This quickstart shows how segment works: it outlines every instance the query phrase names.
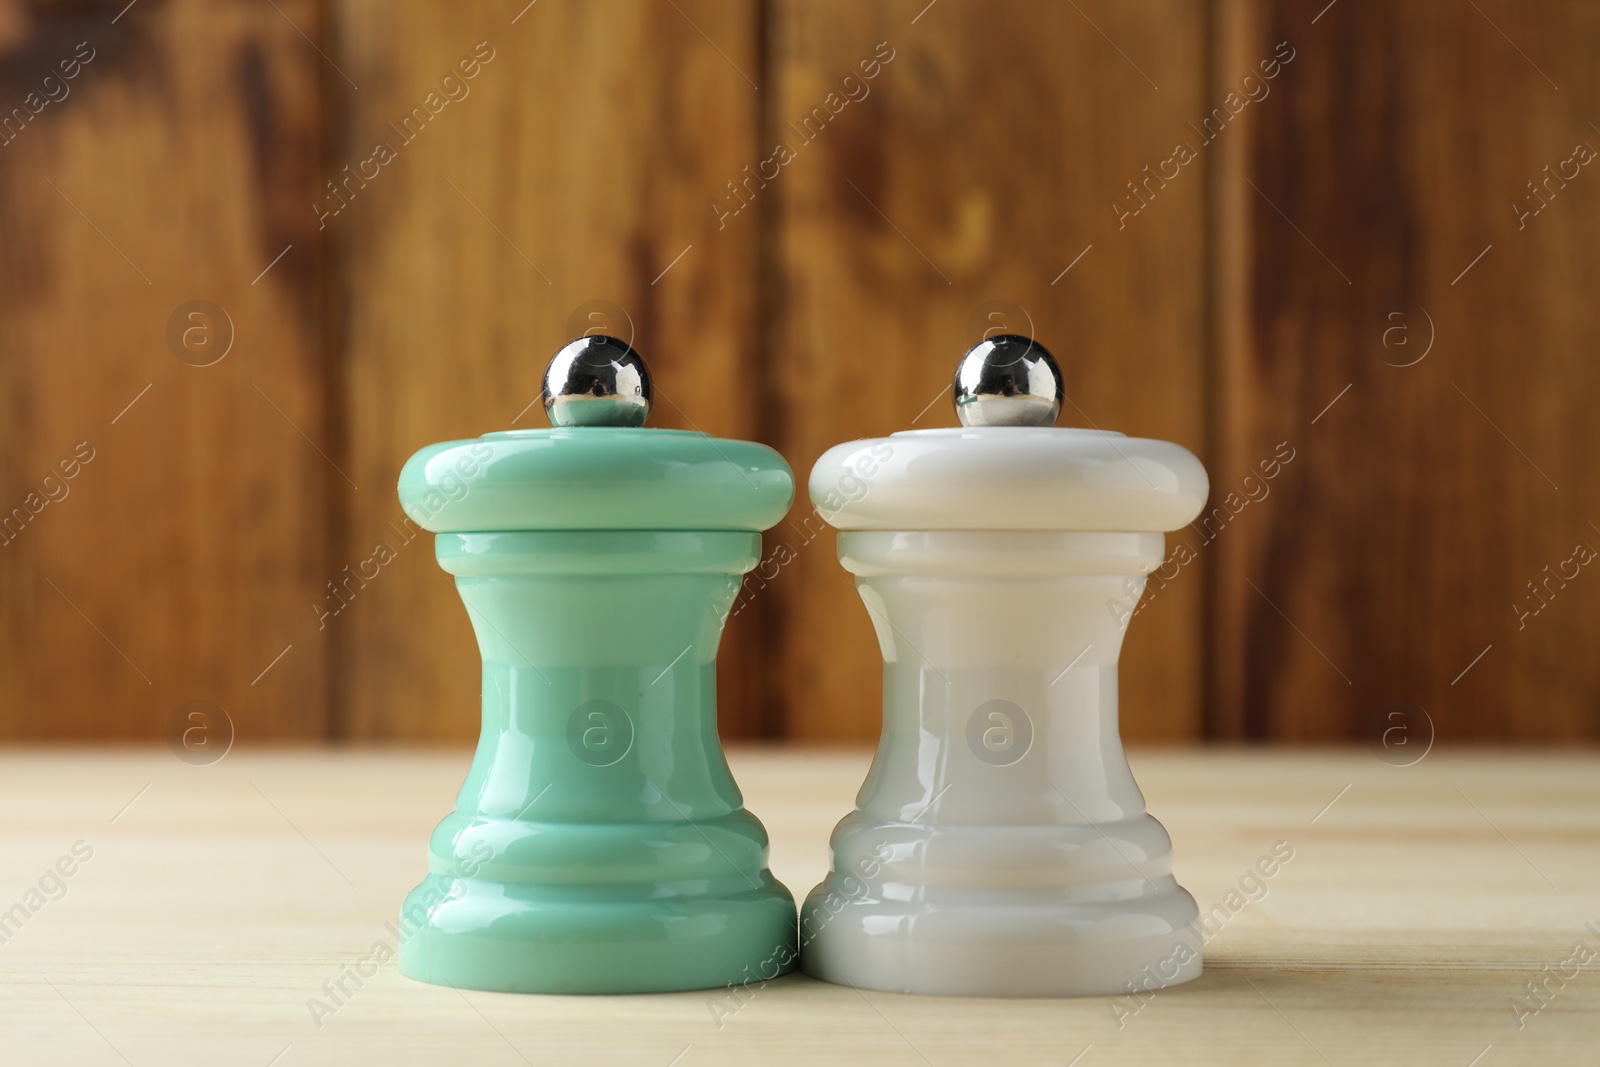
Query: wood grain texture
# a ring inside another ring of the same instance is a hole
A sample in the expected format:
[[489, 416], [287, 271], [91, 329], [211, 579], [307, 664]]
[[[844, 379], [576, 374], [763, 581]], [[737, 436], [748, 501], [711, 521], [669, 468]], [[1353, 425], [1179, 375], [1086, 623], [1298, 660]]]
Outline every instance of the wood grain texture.
[[1591, 357], [1598, 311], [1582, 290], [1599, 270], [1600, 176], [1574, 164], [1550, 186], [1538, 215], [1520, 219], [1512, 204], [1541, 205], [1530, 188], [1579, 146], [1600, 147], [1591, 112], [1600, 11], [1582, 2], [1529, 6], [1484, 1], [1472, 6], [1343, 3], [1317, 16], [1316, 3], [1224, 3], [1215, 97], [1286, 40], [1297, 53], [1270, 96], [1219, 141], [1219, 441], [1212, 484], [1232, 488], [1283, 441], [1298, 453], [1266, 500], [1253, 504], [1217, 538], [1211, 653], [1217, 666], [1213, 735], [1254, 739], [1323, 740], [1376, 735], [1386, 708], [1425, 708], [1441, 736], [1553, 741], [1600, 738], [1600, 660], [1588, 653], [1600, 584], [1572, 559], [1575, 548], [1600, 549], [1594, 462], [1600, 430], [1591, 410], [1600, 370]]
[[[650, 424], [747, 439], [762, 432], [756, 322], [757, 236], [752, 228], [719, 230], [713, 203], [756, 153], [760, 25], [755, 4], [629, 2], [599, 6], [544, 0], [539, 3], [408, 4], [399, 18], [389, 4], [347, 0], [334, 5], [340, 63], [360, 88], [339, 103], [348, 112], [330, 169], [368, 158], [382, 141], [395, 155], [327, 221], [336, 252], [343, 317], [338, 329], [348, 466], [360, 486], [343, 521], [344, 556], [354, 568], [385, 543], [400, 557], [352, 594], [326, 626], [339, 653], [334, 702], [335, 734], [360, 738], [473, 736], [478, 731], [479, 660], [463, 607], [432, 557], [432, 536], [405, 530], [393, 487], [404, 459], [426, 443], [499, 429], [546, 425], [536, 400], [546, 359], [563, 343], [593, 326], [633, 339], [651, 365], [658, 395]], [[719, 704], [724, 733], [760, 733], [762, 728], [762, 603], [732, 619], [723, 646]], [[414, 133], [404, 120], [478, 47], [478, 69]], [[573, 323], [574, 311], [606, 303], [596, 319]]]
[[[317, 736], [325, 730], [326, 648], [308, 640], [304, 606], [324, 568], [327, 484], [337, 476], [313, 444], [325, 438], [327, 409], [320, 368], [320, 242], [304, 203], [320, 141], [319, 58], [294, 25], [315, 29], [319, 8], [312, 2], [227, 6], [177, 1], [141, 4], [117, 17], [124, 4], [0, 4], [0, 314], [4, 352], [0, 365], [0, 510], [0, 737], [159, 737], [179, 704], [201, 698], [224, 708], [243, 737]], [[202, 368], [180, 359], [168, 341], [169, 317], [189, 300], [210, 300], [232, 324], [211, 323], [213, 349], [232, 343], [219, 363]]]
[[[632, 336], [651, 362], [661, 396], [651, 422], [775, 444], [803, 482], [820, 452], [846, 439], [953, 422], [944, 390], [958, 353], [987, 326], [1030, 329], [1063, 360], [1071, 402], [1061, 421], [1180, 441], [1207, 461], [1214, 489], [1209, 516], [1169, 538], [1170, 563], [1152, 578], [1122, 656], [1122, 729], [1130, 739], [1368, 740], [1402, 721], [1445, 738], [1541, 742], [1600, 739], [1600, 668], [1590, 631], [1600, 589], [1580, 559], [1600, 548], [1592, 347], [1600, 180], [1573, 150], [1600, 149], [1594, 62], [1600, 14], [1589, 4], [1299, 2], [797, 0], [480, 0], [454, 5], [368, 0], [0, 2], [0, 738], [154, 737], [186, 700], [215, 701], [247, 737], [463, 739], [477, 732], [478, 659], [463, 608], [432, 558], [432, 537], [406, 528], [392, 489], [400, 464], [423, 443], [543, 422], [534, 400], [548, 353], [593, 326]], [[803, 492], [731, 619], [721, 658], [721, 726], [726, 735], [863, 740], [877, 734], [880, 667], [867, 616]], [[213, 367], [180, 361], [166, 335], [174, 311], [196, 299], [224, 309], [234, 344]]]
[[[1173, 439], [1203, 453], [1205, 176], [1197, 165], [1166, 184], [1134, 218], [1118, 212], [1130, 182], [1166, 157], [1202, 98], [1206, 27], [1200, 7], [1173, 3], [1051, 5], [908, 3], [775, 3], [770, 34], [775, 91], [766, 140], [790, 144], [795, 157], [751, 204], [773, 212], [776, 281], [771, 310], [777, 368], [769, 408], [782, 413], [781, 450], [800, 473], [840, 440], [955, 423], [946, 389], [960, 353], [993, 326], [1031, 332], [1063, 362], [1069, 399], [1061, 423]], [[834, 537], [803, 499], [780, 530], [794, 557], [770, 587], [780, 613], [786, 734], [799, 738], [873, 738], [879, 727], [880, 663], [866, 613], [834, 556]], [[1175, 574], [1134, 623], [1122, 657], [1122, 726], [1129, 737], [1193, 738], [1201, 731], [1200, 562]], [[893, 57], [824, 125], [832, 94], [848, 97], [874, 55]]]
[[[455, 992], [405, 979], [381, 955], [403, 896], [424, 874], [426, 837], [451, 802], [469, 757], [466, 750], [427, 755], [236, 752], [211, 768], [184, 767], [167, 754], [0, 754], [0, 909], [21, 901], [78, 841], [93, 853], [20, 920], [12, 918], [0, 954], [0, 1028], [8, 1064], [223, 1064], [441, 1064], [799, 1064], [1100, 1064], [1414, 1064], [1443, 1067], [1496, 1064], [1589, 1063], [1600, 1029], [1599, 961], [1552, 980], [1579, 941], [1600, 953], [1600, 835], [1591, 814], [1600, 802], [1600, 765], [1593, 756], [1499, 758], [1439, 752], [1403, 771], [1362, 754], [1132, 754], [1140, 784], [1176, 842], [1175, 873], [1212, 919], [1205, 974], [1194, 983], [1138, 998], [991, 1000], [865, 994], [792, 975], [734, 998], [727, 990], [638, 997], [547, 997]], [[827, 869], [827, 834], [858, 788], [868, 754], [734, 750], [731, 764], [773, 837], [772, 872], [795, 892], [807, 891]], [[1546, 982], [1546, 1006], [1518, 1021], [1512, 1000], [1529, 1001], [1527, 982]], [[1293, 856], [1263, 880], [1255, 867], [1281, 841]]]

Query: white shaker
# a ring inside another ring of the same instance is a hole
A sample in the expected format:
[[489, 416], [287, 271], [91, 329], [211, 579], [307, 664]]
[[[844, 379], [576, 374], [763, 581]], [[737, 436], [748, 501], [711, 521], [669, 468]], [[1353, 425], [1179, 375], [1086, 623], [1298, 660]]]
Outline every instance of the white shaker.
[[882, 736], [855, 809], [833, 831], [831, 872], [801, 909], [801, 966], [816, 978], [880, 990], [941, 995], [1008, 996], [1109, 995], [1185, 982], [1202, 971], [1196, 904], [1173, 877], [1171, 838], [1146, 808], [1126, 762], [1119, 734], [1117, 663], [1125, 629], [1149, 573], [1164, 557], [1164, 534], [1196, 519], [1208, 495], [1208, 478], [1197, 457], [1175, 443], [1053, 425], [1062, 397], [1061, 374], [1050, 354], [1030, 338], [1006, 335], [985, 340], [964, 356], [953, 386], [962, 428], [909, 431], [835, 446], [820, 458], [809, 477], [812, 501], [838, 534], [838, 553], [871, 615], [884, 663]]

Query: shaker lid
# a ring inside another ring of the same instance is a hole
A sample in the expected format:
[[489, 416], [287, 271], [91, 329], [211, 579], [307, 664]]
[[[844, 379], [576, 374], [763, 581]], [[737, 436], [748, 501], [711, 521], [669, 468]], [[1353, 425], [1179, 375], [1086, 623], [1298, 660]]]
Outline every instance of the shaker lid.
[[1208, 478], [1198, 459], [1178, 444], [1088, 429], [999, 426], [919, 430], [842, 444], [827, 451], [814, 466], [808, 483], [812, 501], [825, 520], [840, 530], [1008, 530], [1167, 531], [1179, 529], [1199, 516], [1208, 494]]
[[793, 502], [793, 474], [778, 452], [758, 443], [717, 438], [700, 432], [641, 428], [653, 392], [643, 360], [626, 343], [607, 337], [584, 337], [567, 344], [552, 360], [545, 376], [545, 408], [554, 424], [551, 428], [493, 432], [472, 440], [447, 441], [426, 446], [410, 457], [399, 475], [399, 497], [407, 515], [425, 529], [440, 533], [539, 530], [765, 530], [779, 521]]
[[1205, 469], [1192, 453], [1175, 443], [1098, 430], [1051, 427], [1062, 397], [1060, 371], [1048, 351], [1030, 338], [1006, 335], [983, 341], [966, 354], [956, 372], [953, 394], [963, 427], [909, 431], [834, 446], [817, 461], [808, 480], [811, 499], [824, 519], [841, 530], [1023, 530], [1160, 532], [1179, 529], [1199, 516], [1210, 490]]

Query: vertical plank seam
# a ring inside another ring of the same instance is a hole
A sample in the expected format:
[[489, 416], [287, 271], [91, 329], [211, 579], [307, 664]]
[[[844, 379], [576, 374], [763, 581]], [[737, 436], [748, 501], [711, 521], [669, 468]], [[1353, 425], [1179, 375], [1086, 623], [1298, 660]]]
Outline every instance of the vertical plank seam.
[[[1222, 457], [1223, 374], [1221, 369], [1223, 317], [1220, 310], [1226, 278], [1220, 261], [1223, 251], [1218, 236], [1221, 226], [1224, 169], [1216, 157], [1208, 157], [1202, 177], [1205, 184], [1201, 230], [1203, 264], [1201, 437], [1207, 466], [1215, 472]], [[1216, 621], [1220, 615], [1218, 594], [1220, 561], [1213, 556], [1205, 561], [1201, 574], [1200, 635], [1200, 738], [1206, 741], [1221, 740], [1218, 658], [1223, 644]], [[1228, 0], [1208, 0], [1202, 15], [1206, 19], [1201, 61], [1202, 92], [1210, 99], [1220, 78], [1220, 50], [1224, 47], [1223, 6]]]
[[[350, 469], [353, 459], [346, 374], [348, 354], [347, 346], [345, 273], [334, 230], [328, 229], [317, 251], [322, 308], [320, 337], [325, 434], [329, 451], [343, 469]], [[352, 726], [345, 696], [349, 684], [348, 642], [342, 634], [348, 627], [332, 627], [325, 631], [324, 741], [349, 740]], [[318, 174], [329, 174], [350, 115], [340, 104], [325, 65], [318, 64], [318, 96], [322, 103], [318, 132]], [[347, 547], [352, 504], [342, 486], [324, 471], [325, 500], [324, 573], [328, 573]], [[342, 50], [342, 36], [338, 33], [337, 0], [318, 0], [316, 26], [324, 51], [337, 56]]]
[[[756, 433], [780, 452], [787, 438], [790, 421], [772, 364], [779, 338], [776, 316], [779, 302], [777, 219], [782, 190], [756, 206], [754, 325], [752, 334], [757, 350], [748, 357], [761, 414], [756, 423]], [[791, 661], [786, 648], [790, 627], [785, 624], [786, 613], [781, 610], [787, 598], [780, 592], [776, 598], [766, 597], [758, 614], [758, 657], [752, 668], [758, 671], [755, 735], [764, 740], [786, 739], [792, 732], [787, 696], [790, 688], [782, 684], [784, 670]], [[775, 0], [755, 0], [757, 84], [767, 88], [759, 90], [755, 118], [756, 149], [770, 143], [778, 121], [772, 45], [774, 36]], [[805, 492], [802, 473], [796, 472], [796, 499]], [[770, 534], [763, 534], [763, 554], [767, 550]]]

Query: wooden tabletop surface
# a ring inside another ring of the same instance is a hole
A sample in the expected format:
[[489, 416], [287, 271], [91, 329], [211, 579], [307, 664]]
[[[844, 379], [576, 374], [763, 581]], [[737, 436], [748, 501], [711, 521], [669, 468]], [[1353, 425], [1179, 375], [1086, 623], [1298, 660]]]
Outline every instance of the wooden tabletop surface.
[[[1223, 908], [1200, 981], [1138, 1000], [954, 1000], [859, 992], [794, 975], [735, 1002], [718, 993], [592, 998], [499, 995], [434, 988], [400, 977], [391, 961], [357, 983], [349, 978], [385, 940], [402, 895], [421, 878], [426, 834], [449, 807], [467, 762], [467, 752], [234, 751], [214, 766], [190, 767], [163, 751], [77, 752], [11, 749], [0, 757], [0, 1063], [73, 1065], [560, 1064], [696, 1067], [718, 1063], [1026, 1064], [1393, 1063], [1486, 1067], [1515, 1063], [1596, 1063], [1600, 1042], [1600, 754], [1432, 753], [1413, 767], [1390, 767], [1368, 752], [1135, 752], [1132, 763], [1152, 809], [1175, 838], [1177, 875], [1206, 911]], [[749, 805], [770, 828], [773, 871], [799, 895], [823, 875], [828, 830], [849, 807], [869, 758], [865, 752], [741, 750], [731, 756]], [[1248, 876], [1279, 841], [1294, 855], [1265, 881]], [[310, 1002], [343, 977], [350, 995], [315, 1019]]]

